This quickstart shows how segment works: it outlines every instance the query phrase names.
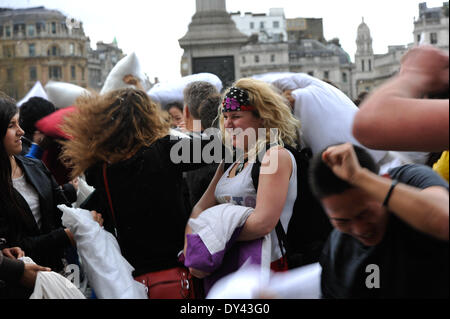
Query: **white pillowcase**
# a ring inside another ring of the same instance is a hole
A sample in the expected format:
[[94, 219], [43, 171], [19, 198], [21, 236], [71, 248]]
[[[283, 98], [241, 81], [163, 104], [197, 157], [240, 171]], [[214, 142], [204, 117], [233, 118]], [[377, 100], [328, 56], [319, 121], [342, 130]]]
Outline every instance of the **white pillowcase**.
[[70, 83], [62, 82], [58, 82], [50, 81], [45, 87], [48, 96], [48, 100], [54, 104], [56, 108], [60, 109], [61, 108], [65, 108], [74, 105], [75, 101], [80, 97], [84, 95], [90, 95], [89, 91], [79, 86]]
[[207, 82], [215, 86], [220, 93], [223, 87], [222, 81], [215, 75], [210, 73], [200, 73], [198, 74], [190, 75], [176, 80], [165, 82], [160, 83], [156, 84], [153, 88], [148, 91], [148, 94], [153, 101], [160, 104], [164, 108], [168, 103], [178, 102], [184, 105], [184, 100], [183, 91], [190, 83], [198, 81], [202, 81]]
[[142, 69], [137, 55], [133, 52], [120, 60], [114, 67], [110, 72], [100, 93], [102, 95], [115, 90], [125, 88], [135, 88], [135, 86], [126, 84], [122, 79], [127, 75], [132, 75], [136, 78], [139, 79], [141, 84], [146, 92], [150, 87], [148, 82], [147, 82], [145, 74]]

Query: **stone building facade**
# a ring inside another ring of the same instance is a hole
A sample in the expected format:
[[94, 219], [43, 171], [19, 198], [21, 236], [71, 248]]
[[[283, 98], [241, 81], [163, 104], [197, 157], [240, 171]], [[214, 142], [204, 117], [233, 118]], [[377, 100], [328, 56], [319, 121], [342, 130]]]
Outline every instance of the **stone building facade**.
[[271, 42], [277, 43], [282, 42], [286, 42], [288, 37], [287, 34], [287, 21], [284, 14], [284, 9], [280, 8], [270, 8], [269, 14], [263, 13], [258, 13], [246, 12], [242, 15], [240, 11], [230, 14], [233, 21], [235, 22], [236, 26], [240, 31], [248, 36], [257, 35], [260, 42], [266, 43]]
[[424, 43], [433, 45], [448, 52], [449, 50], [449, 2], [443, 2], [442, 7], [428, 8], [426, 2], [419, 4], [419, 17], [414, 20], [414, 44]]
[[299, 73], [306, 73], [317, 78], [330, 82], [351, 97], [351, 88], [352, 64], [349, 56], [341, 47], [337, 38], [329, 42], [323, 43], [317, 40], [311, 39], [304, 39], [296, 42], [289, 43], [289, 68], [290, 72]]
[[323, 43], [326, 42], [324, 37], [323, 30], [323, 18], [293, 18], [286, 20], [286, 25], [288, 37], [288, 42], [297, 42], [304, 39], [313, 39], [319, 41]]
[[[270, 14], [254, 14], [247, 11], [243, 17], [238, 13], [230, 13], [240, 31], [250, 36], [248, 42], [240, 48], [240, 67], [241, 75], [247, 77], [272, 72], [304, 72], [321, 79], [331, 82], [347, 94], [351, 96], [351, 78], [352, 64], [349, 56], [341, 47], [337, 38], [327, 42], [323, 35], [323, 26], [322, 19], [306, 18], [286, 19], [283, 9], [270, 9]], [[285, 27], [283, 34], [284, 41], [275, 41], [276, 37], [273, 36], [274, 28], [263, 32], [256, 27], [262, 23], [270, 26], [275, 18]]]
[[388, 46], [388, 52], [384, 54], [376, 54], [373, 52], [371, 32], [368, 26], [363, 20], [357, 29], [357, 37], [356, 42], [357, 46], [357, 50], [355, 54], [355, 62], [352, 74], [352, 90], [351, 97], [355, 98], [364, 92], [370, 92], [377, 87], [393, 76], [399, 71], [401, 58], [409, 50], [407, 45]]
[[56, 10], [50, 10], [42, 7], [20, 9], [0, 8], [0, 90], [19, 100], [39, 81], [45, 86], [49, 81], [58, 81], [70, 83], [86, 88], [100, 90], [107, 76], [117, 62], [124, 56], [122, 51], [117, 45], [117, 40], [109, 44], [98, 41], [96, 50], [91, 49], [90, 40], [84, 32], [82, 22], [69, 18]]
[[391, 77], [398, 73], [402, 57], [413, 45], [426, 44], [430, 44], [448, 52], [449, 34], [449, 15], [448, 6], [449, 2], [443, 2], [442, 7], [428, 8], [426, 2], [419, 4], [419, 18], [414, 20], [414, 32], [413, 30], [414, 43], [402, 45], [394, 45], [388, 46], [388, 52], [384, 54], [374, 54], [372, 47], [372, 39], [369, 28], [363, 19], [357, 31], [357, 51], [355, 55], [355, 66], [353, 71], [352, 96], [355, 97], [364, 92], [369, 92], [378, 87]]
[[[388, 46], [387, 53], [377, 54], [373, 52], [372, 39], [369, 27], [363, 20], [357, 30], [357, 50], [353, 62], [339, 43], [339, 39], [325, 40], [323, 33], [323, 21], [319, 18], [304, 18], [286, 19], [282, 9], [271, 9], [269, 14], [254, 14], [248, 11], [243, 15], [239, 12], [230, 14], [240, 32], [249, 36], [248, 40], [241, 43], [238, 52], [238, 74], [244, 77], [271, 72], [304, 72], [323, 80], [330, 81], [350, 97], [355, 100], [361, 92], [369, 92], [376, 88], [393, 76], [399, 71], [401, 58], [414, 44], [425, 43], [431, 44], [448, 51], [449, 31], [449, 8], [448, 1], [443, 3], [442, 7], [428, 8], [425, 2], [419, 5], [419, 18], [414, 20], [414, 41], [408, 44]], [[273, 21], [275, 17], [281, 21], [275, 25], [282, 25], [286, 27], [287, 40], [278, 41], [274, 35]], [[185, 68], [182, 75], [192, 74], [185, 59]], [[211, 52], [215, 50], [213, 43], [209, 48]], [[223, 8], [226, 6], [222, 1]]]
[[88, 52], [89, 85], [90, 88], [95, 90], [100, 91], [104, 84], [108, 75], [113, 68], [124, 56], [123, 52], [118, 46], [117, 40], [115, 38], [112, 43], [97, 42], [96, 47], [96, 51], [90, 48]]
[[82, 23], [75, 28], [68, 27], [66, 16], [55, 10], [49, 10], [41, 7], [22, 9], [0, 9], [0, 90], [17, 99], [22, 98], [33, 86], [39, 80], [44, 86], [49, 80], [69, 82], [84, 87], [88, 87], [88, 61], [87, 54], [89, 46], [89, 40], [84, 33]]

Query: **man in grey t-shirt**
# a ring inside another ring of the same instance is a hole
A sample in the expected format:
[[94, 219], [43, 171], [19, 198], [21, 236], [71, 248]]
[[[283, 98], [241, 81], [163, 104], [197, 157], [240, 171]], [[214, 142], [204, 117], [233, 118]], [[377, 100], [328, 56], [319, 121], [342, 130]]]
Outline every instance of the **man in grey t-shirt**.
[[321, 201], [330, 220], [335, 228], [323, 251], [321, 261], [322, 269], [322, 293], [325, 298], [437, 298], [448, 297], [449, 248], [448, 244], [449, 232], [449, 201], [448, 184], [428, 167], [417, 165], [407, 165], [390, 170], [390, 176], [377, 176], [378, 169], [369, 154], [361, 148], [348, 144], [344, 144], [330, 147], [312, 160], [310, 175], [313, 192]]

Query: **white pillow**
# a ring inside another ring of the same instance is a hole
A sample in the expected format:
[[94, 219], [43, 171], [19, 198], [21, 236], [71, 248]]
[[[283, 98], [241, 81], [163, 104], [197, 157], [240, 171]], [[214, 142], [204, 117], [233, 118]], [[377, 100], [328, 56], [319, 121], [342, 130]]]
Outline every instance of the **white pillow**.
[[83, 95], [89, 95], [90, 93], [85, 89], [76, 85], [70, 83], [50, 81], [45, 87], [48, 96], [48, 100], [54, 104], [56, 108], [65, 108], [73, 105], [77, 98]]
[[190, 75], [173, 81], [158, 83], [153, 88], [148, 91], [148, 94], [153, 101], [158, 103], [164, 108], [168, 103], [178, 102], [184, 105], [184, 100], [183, 91], [190, 83], [198, 81], [202, 81], [207, 82], [215, 86], [220, 93], [223, 87], [222, 81], [215, 75], [210, 73], [200, 73], [198, 74]]
[[145, 290], [145, 286], [133, 279], [132, 274], [134, 269], [122, 255], [119, 245], [115, 237], [94, 221], [90, 211], [72, 208], [64, 205], [59, 205], [58, 207], [63, 213], [62, 218], [62, 222], [65, 227], [69, 228], [72, 233], [77, 244], [77, 250], [90, 284], [99, 299], [147, 299], [147, 294]]
[[[281, 78], [273, 82], [273, 85], [282, 91], [287, 90], [294, 90], [292, 94], [296, 101], [295, 105], [294, 114], [297, 119], [301, 121], [302, 126], [300, 132], [302, 143], [311, 148], [313, 153], [316, 154], [330, 145], [349, 142], [353, 144], [361, 146], [353, 136], [352, 131], [354, 118], [359, 109], [355, 105], [343, 92], [333, 86], [318, 79], [303, 73], [299, 73], [288, 77]], [[386, 156], [387, 151], [379, 151], [369, 150], [377, 163]]]
[[122, 59], [116, 64], [109, 74], [100, 93], [100, 94], [104, 94], [118, 89], [127, 88], [135, 88], [135, 86], [126, 84], [122, 79], [127, 75], [132, 75], [138, 79], [146, 92], [150, 88], [149, 84], [146, 79], [146, 77], [142, 69], [137, 55], [133, 52]]
[[258, 80], [271, 84], [278, 80], [289, 77], [293, 76], [296, 73], [286, 72], [270, 72], [272, 73], [267, 73], [263, 74], [253, 75], [252, 78]]

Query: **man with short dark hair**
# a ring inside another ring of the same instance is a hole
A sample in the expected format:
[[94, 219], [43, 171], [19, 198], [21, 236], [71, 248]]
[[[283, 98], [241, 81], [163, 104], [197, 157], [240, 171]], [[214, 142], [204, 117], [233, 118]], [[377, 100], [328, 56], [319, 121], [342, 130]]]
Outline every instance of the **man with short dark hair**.
[[330, 220], [335, 228], [323, 250], [321, 260], [322, 270], [322, 295], [326, 298], [448, 298], [449, 292], [448, 276], [449, 270], [449, 203], [448, 184], [428, 167], [420, 165], [407, 165], [390, 170], [388, 178], [379, 176], [377, 166], [364, 149], [349, 144], [344, 144], [330, 147], [314, 158], [311, 164], [310, 176], [312, 191], [321, 201]]

